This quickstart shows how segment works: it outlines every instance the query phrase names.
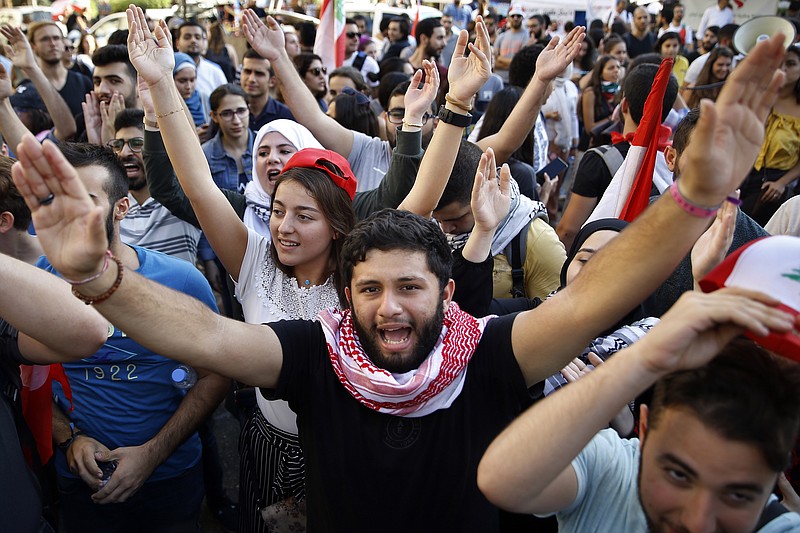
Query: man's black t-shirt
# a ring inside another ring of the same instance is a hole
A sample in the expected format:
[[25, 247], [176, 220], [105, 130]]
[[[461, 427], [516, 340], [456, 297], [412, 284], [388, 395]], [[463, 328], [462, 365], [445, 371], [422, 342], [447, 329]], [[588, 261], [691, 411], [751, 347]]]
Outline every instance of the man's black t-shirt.
[[[67, 104], [74, 116], [82, 115], [82, 108], [81, 104], [85, 101], [85, 96], [93, 90], [93, 84], [91, 79], [75, 71], [67, 70], [67, 79], [64, 86], [58, 91]], [[85, 129], [81, 126], [79, 130]]]
[[305, 454], [308, 527], [310, 531], [344, 531], [348, 532], [469, 531], [493, 532], [498, 530], [498, 510], [488, 502], [478, 489], [476, 479], [478, 463], [493, 438], [518, 414], [530, 404], [524, 378], [512, 353], [511, 332], [515, 314], [490, 320], [479, 345], [470, 362], [462, 391], [450, 407], [419, 418], [385, 415], [363, 406], [346, 391], [333, 371], [321, 326], [317, 322], [285, 321], [270, 324], [280, 339], [283, 349], [283, 365], [277, 389], [264, 394], [287, 400], [296, 413], [301, 443]]
[[627, 54], [631, 59], [643, 54], [654, 52], [654, 47], [657, 40], [655, 35], [651, 32], [647, 32], [642, 40], [641, 40], [630, 33], [626, 33], [623, 37], [627, 46]]
[[[581, 160], [575, 176], [572, 192], [584, 197], [600, 199], [614, 177], [603, 159], [598, 153], [588, 150]], [[630, 145], [627, 141], [612, 145], [620, 152], [623, 158], [627, 155]]]

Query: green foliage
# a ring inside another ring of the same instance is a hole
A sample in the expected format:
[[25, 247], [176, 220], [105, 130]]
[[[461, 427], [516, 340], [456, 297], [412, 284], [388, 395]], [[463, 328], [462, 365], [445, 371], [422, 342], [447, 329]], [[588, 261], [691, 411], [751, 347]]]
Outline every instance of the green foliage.
[[[158, 9], [169, 8], [172, 4], [172, 0], [136, 0], [132, 3], [144, 9]], [[128, 0], [110, 0], [111, 12], [124, 12], [128, 7], [131, 2]]]

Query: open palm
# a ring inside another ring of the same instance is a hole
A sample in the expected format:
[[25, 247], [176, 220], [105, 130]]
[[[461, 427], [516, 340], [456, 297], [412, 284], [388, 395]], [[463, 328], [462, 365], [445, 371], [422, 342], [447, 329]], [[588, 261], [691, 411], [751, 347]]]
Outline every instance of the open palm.
[[573, 61], [581, 49], [581, 44], [585, 36], [585, 28], [581, 26], [577, 26], [561, 40], [558, 36], [554, 36], [539, 56], [536, 62], [536, 72], [543, 81], [551, 81], [567, 68]]
[[[94, 205], [76, 171], [66, 160], [54, 143], [47, 141], [42, 145], [31, 135], [26, 133], [17, 149], [18, 161], [12, 169], [13, 179], [31, 211], [39, 242], [52, 265], [66, 278], [82, 279], [99, 271], [108, 243], [104, 225], [103, 208]], [[42, 205], [40, 200], [52, 193], [55, 199], [47, 205]]]
[[267, 23], [262, 22], [255, 13], [250, 8], [243, 12], [242, 18], [243, 24], [243, 32], [247, 40], [256, 52], [262, 57], [270, 61], [276, 61], [281, 54], [285, 52], [285, 37], [279, 24], [271, 17], [267, 17]]
[[[448, 80], [450, 84], [450, 92], [455, 98], [465, 102], [469, 101], [488, 79], [491, 74], [491, 66], [489, 58], [492, 52], [488, 34], [483, 19], [479, 16], [476, 20], [476, 44], [468, 43], [468, 34], [466, 30], [462, 30], [459, 36], [448, 71]], [[470, 52], [469, 56], [465, 55], [468, 47]]]
[[141, 8], [131, 5], [126, 12], [129, 26], [128, 48], [130, 60], [141, 77], [150, 85], [154, 84], [165, 79], [171, 80], [174, 63], [174, 53], [169, 39], [161, 25], [156, 28], [154, 34], [150, 32]]

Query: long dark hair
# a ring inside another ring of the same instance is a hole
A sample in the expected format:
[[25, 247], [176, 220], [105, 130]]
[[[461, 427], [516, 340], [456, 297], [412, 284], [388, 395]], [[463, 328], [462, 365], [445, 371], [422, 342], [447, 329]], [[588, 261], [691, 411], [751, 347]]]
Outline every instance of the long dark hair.
[[[697, 79], [695, 86], [701, 86], [716, 83], [724, 80], [717, 79], [713, 74], [714, 63], [721, 57], [733, 59], [734, 55], [732, 50], [724, 46], [716, 46], [710, 53]], [[693, 90], [687, 102], [687, 107], [692, 108], [697, 107], [702, 99], [707, 98], [715, 101], [722, 87], [718, 86], [706, 89]]]
[[595, 102], [599, 102], [603, 98], [602, 93], [602, 73], [607, 63], [611, 60], [619, 61], [615, 57], [607, 55], [602, 55], [595, 65], [590, 80], [590, 85], [586, 88], [593, 92], [595, 96]]
[[[483, 116], [484, 121], [479, 133], [478, 140], [480, 140], [496, 133], [500, 130], [517, 103], [521, 97], [524, 90], [516, 86], [510, 85], [494, 95], [489, 103]], [[520, 148], [511, 155], [511, 157], [533, 166], [534, 141], [532, 128]]]
[[[344, 295], [344, 282], [338, 268], [339, 259], [345, 238], [350, 232], [355, 224], [355, 214], [350, 197], [344, 190], [336, 185], [323, 171], [310, 168], [294, 167], [279, 175], [272, 198], [276, 198], [282, 183], [295, 182], [302, 186], [313, 199], [317, 201], [320, 209], [329, 224], [338, 237], [332, 241], [331, 256], [331, 262], [334, 266], [334, 282], [342, 306], [346, 306], [346, 299]], [[271, 246], [270, 253], [272, 258], [278, 268], [287, 275], [293, 276], [293, 269], [281, 262], [276, 251], [276, 246]], [[328, 167], [337, 174], [341, 175], [340, 170], [332, 164]]]
[[[795, 55], [798, 60], [800, 60], [800, 48], [796, 45], [790, 45], [787, 50], [787, 54], [791, 53], [791, 54]], [[798, 79], [794, 87], [794, 92], [795, 98], [797, 103], [800, 104], [800, 79]]]

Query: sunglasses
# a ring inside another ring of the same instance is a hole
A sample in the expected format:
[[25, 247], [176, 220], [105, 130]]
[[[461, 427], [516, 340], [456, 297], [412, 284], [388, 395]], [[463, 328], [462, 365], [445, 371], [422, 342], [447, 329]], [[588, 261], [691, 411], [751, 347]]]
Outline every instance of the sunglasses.
[[[395, 124], [402, 124], [405, 114], [405, 109], [397, 108], [387, 111], [387, 117], [390, 123]], [[422, 118], [422, 124], [425, 125], [429, 119], [434, 117], [434, 115], [430, 113], [425, 113]]]
[[319, 76], [322, 74], [327, 74], [327, 67], [323, 66], [321, 67], [309, 68], [306, 73], [310, 73], [314, 76]]
[[143, 137], [135, 137], [127, 140], [123, 139], [114, 139], [110, 140], [107, 144], [115, 153], [119, 153], [123, 151], [125, 145], [127, 144], [132, 152], [138, 153], [142, 151], [144, 143]]
[[362, 34], [359, 32], [347, 32], [346, 35], [347, 38], [351, 39], [356, 38], [360, 38]]
[[248, 107], [241, 107], [234, 110], [230, 109], [227, 109], [216, 113], [216, 115], [224, 120], [228, 121], [233, 119], [234, 115], [241, 119], [248, 115], [249, 111]]

